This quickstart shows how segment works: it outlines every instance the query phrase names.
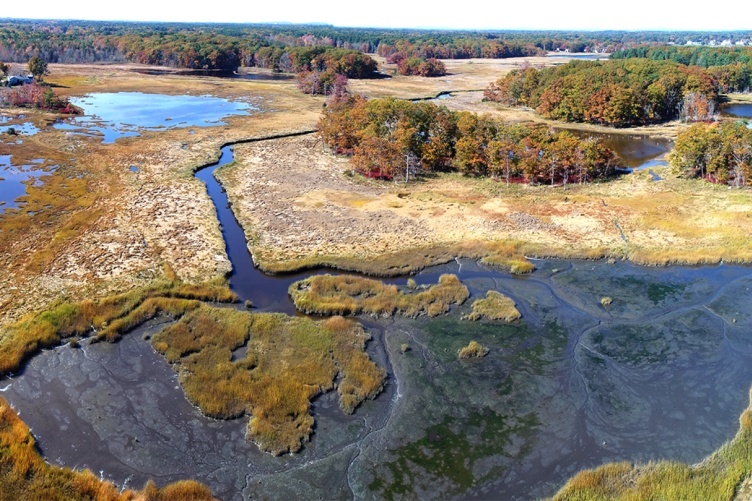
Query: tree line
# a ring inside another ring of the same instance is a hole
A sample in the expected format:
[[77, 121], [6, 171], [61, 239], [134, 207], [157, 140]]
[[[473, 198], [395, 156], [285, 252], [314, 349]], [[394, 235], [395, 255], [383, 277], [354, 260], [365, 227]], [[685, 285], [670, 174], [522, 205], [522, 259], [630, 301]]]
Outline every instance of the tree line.
[[392, 98], [370, 100], [358, 95], [348, 95], [330, 100], [318, 124], [319, 132], [324, 142], [336, 152], [351, 156], [352, 173], [358, 172], [368, 177], [406, 181], [422, 173], [453, 170], [472, 176], [488, 176], [508, 183], [559, 184], [590, 182], [613, 175], [619, 161], [615, 153], [597, 139], [576, 137], [570, 133], [540, 126], [506, 124], [487, 116], [464, 112], [454, 112], [430, 102], [413, 103]]
[[678, 118], [694, 121], [712, 119], [718, 102], [719, 86], [717, 78], [710, 72], [700, 67], [683, 65], [670, 61], [655, 61], [647, 59], [630, 59], [607, 61], [572, 61], [564, 65], [540, 69], [529, 67], [513, 71], [490, 85], [484, 92], [485, 99], [505, 104], [533, 108], [540, 114], [548, 118], [573, 122], [586, 122], [616, 126], [628, 126], [662, 122]]
[[667, 46], [642, 45], [617, 51], [610, 54], [610, 59], [621, 59], [642, 58], [654, 60], [669, 60], [680, 64], [700, 66], [705, 68], [728, 65], [738, 63], [749, 64], [752, 60], [752, 47], [741, 46], [735, 47], [689, 46]]
[[440, 59], [526, 57], [554, 50], [574, 52], [590, 51], [607, 52], [649, 44], [683, 43], [688, 40], [728, 39], [734, 41], [751, 35], [747, 32], [711, 33], [628, 32], [512, 31], [471, 31], [345, 28], [322, 25], [262, 25], [179, 23], [130, 23], [126, 22], [5, 20], [0, 23], [0, 61], [24, 62], [34, 55], [52, 63], [133, 62], [197, 69], [234, 69], [239, 66], [256, 66], [273, 67], [288, 47], [326, 47], [346, 49], [386, 56], [398, 52], [409, 58]]
[[687, 178], [697, 178], [738, 187], [747, 186], [752, 180], [752, 131], [745, 122], [724, 121], [719, 123], [707, 124], [695, 124], [681, 132], [678, 136], [673, 150], [669, 156], [669, 164], [678, 175]]

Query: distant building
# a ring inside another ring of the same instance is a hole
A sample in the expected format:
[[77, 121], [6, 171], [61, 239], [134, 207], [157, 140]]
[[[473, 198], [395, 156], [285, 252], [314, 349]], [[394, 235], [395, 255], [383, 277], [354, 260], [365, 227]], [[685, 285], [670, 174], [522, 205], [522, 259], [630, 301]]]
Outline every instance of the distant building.
[[7, 86], [13, 86], [33, 83], [34, 79], [33, 80], [33, 75], [19, 76], [13, 76], [7, 78]]

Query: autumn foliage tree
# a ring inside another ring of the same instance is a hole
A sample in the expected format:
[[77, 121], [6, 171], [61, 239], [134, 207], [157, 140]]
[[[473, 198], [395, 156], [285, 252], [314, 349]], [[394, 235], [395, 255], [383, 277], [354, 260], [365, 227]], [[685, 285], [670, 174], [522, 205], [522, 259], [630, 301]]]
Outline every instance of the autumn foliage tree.
[[752, 180], [752, 130], [745, 123], [728, 121], [714, 124], [696, 124], [684, 130], [678, 135], [674, 149], [669, 156], [669, 163], [675, 173], [686, 178], [700, 178], [737, 187], [747, 186]]
[[409, 76], [411, 75], [427, 77], [436, 77], [446, 75], [446, 66], [440, 60], [433, 58], [404, 57], [399, 59], [397, 67], [399, 74]]
[[599, 141], [591, 138], [580, 139], [566, 132], [556, 132], [546, 127], [505, 124], [488, 116], [464, 112], [450, 112], [446, 107], [427, 102], [412, 103], [391, 98], [368, 100], [361, 96], [347, 96], [342, 99], [330, 101], [319, 123], [319, 132], [323, 140], [338, 153], [351, 155], [352, 169], [370, 177], [408, 181], [418, 173], [454, 169], [468, 176], [486, 176], [511, 182], [563, 184], [588, 182], [612, 175], [618, 163], [616, 155]]
[[36, 81], [41, 82], [44, 76], [48, 74], [48, 63], [44, 60], [38, 56], [34, 56], [29, 59], [27, 66], [29, 73], [33, 75]]
[[695, 120], [703, 120], [712, 115], [718, 96], [718, 85], [711, 72], [696, 66], [687, 66], [668, 61], [655, 61], [643, 59], [606, 61], [573, 61], [567, 64], [543, 69], [527, 68], [513, 71], [492, 84], [485, 90], [484, 97], [488, 100], [514, 106], [528, 106], [547, 118], [573, 122], [584, 122], [617, 126], [624, 126], [663, 122], [683, 116]]

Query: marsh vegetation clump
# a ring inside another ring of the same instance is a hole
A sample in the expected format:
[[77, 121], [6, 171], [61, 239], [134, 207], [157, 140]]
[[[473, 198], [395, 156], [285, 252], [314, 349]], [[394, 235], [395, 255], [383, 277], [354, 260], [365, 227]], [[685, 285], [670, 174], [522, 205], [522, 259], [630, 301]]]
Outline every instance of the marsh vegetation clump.
[[[386, 373], [373, 362], [364, 351], [369, 336], [357, 322], [339, 316], [318, 322], [305, 318], [289, 317], [283, 314], [252, 314], [248, 312], [216, 308], [204, 305], [185, 315], [181, 320], [153, 337], [152, 344], [180, 374], [180, 381], [189, 400], [209, 416], [226, 419], [251, 414], [247, 435], [263, 450], [276, 455], [300, 450], [313, 431], [314, 419], [310, 411], [310, 401], [317, 395], [337, 388], [341, 410], [349, 415], [366, 399], [375, 398], [382, 390]], [[232, 352], [243, 345], [247, 348], [245, 358], [234, 360]]]
[[48, 310], [34, 314], [29, 314], [0, 333], [0, 376], [18, 370], [25, 360], [42, 349], [59, 344], [62, 340], [74, 337], [81, 338], [94, 335], [96, 340], [114, 341], [144, 322], [162, 314], [178, 317], [200, 306], [202, 301], [232, 302], [238, 299], [225, 285], [206, 284], [202, 285], [184, 283], [177, 280], [165, 280], [148, 287], [94, 301], [70, 302], [63, 301]]
[[89, 470], [77, 471], [48, 464], [38, 452], [35, 441], [28, 428], [4, 399], [0, 398], [0, 498], [5, 499], [37, 499], [42, 500], [95, 499], [103, 501], [127, 501], [144, 499], [166, 501], [194, 500], [199, 501], [215, 499], [207, 487], [195, 481], [181, 481], [159, 489], [153, 482], [149, 482], [140, 492], [128, 489], [120, 489], [111, 482], [103, 481]]
[[466, 346], [462, 348], [458, 351], [458, 359], [480, 358], [485, 356], [489, 353], [489, 349], [485, 347], [473, 340]]
[[398, 314], [413, 318], [422, 315], [432, 317], [448, 312], [451, 305], [461, 305], [469, 296], [469, 291], [455, 275], [444, 274], [439, 279], [438, 284], [418, 289], [414, 292], [401, 291], [397, 286], [385, 284], [378, 280], [346, 275], [318, 275], [292, 284], [288, 290], [297, 309], [308, 314], [335, 315], [352, 315], [365, 314], [386, 317]]
[[517, 309], [515, 303], [512, 299], [497, 291], [488, 291], [486, 297], [475, 301], [472, 306], [472, 312], [462, 318], [474, 321], [484, 319], [508, 322], [512, 322], [521, 318], [521, 314]]
[[741, 416], [739, 430], [733, 439], [720, 447], [716, 452], [701, 462], [693, 465], [670, 461], [650, 462], [645, 464], [611, 463], [589, 470], [584, 470], [575, 476], [553, 497], [553, 501], [574, 500], [581, 500], [585, 501], [606, 499], [621, 500], [636, 499], [733, 500], [741, 483], [752, 474], [752, 408], [748, 407]]

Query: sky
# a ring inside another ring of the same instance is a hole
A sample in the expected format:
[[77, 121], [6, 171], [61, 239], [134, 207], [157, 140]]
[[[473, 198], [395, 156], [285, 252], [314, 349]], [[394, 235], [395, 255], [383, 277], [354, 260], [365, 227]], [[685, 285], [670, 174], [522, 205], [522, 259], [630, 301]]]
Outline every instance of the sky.
[[336, 0], [311, 1], [288, 0], [244, 2], [225, 0], [202, 2], [187, 0], [177, 3], [154, 0], [129, 0], [125, 2], [95, 0], [69, 0], [65, 2], [3, 1], [0, 17], [21, 18], [202, 22], [266, 23], [270, 22], [319, 23], [355, 27], [466, 29], [635, 30], [688, 30], [697, 31], [752, 30], [752, 17], [746, 15], [749, 11], [748, 1], [730, 0], [718, 4], [722, 9], [695, 8], [688, 0], [607, 0], [603, 1], [551, 0], [455, 0], [445, 4], [449, 6], [442, 9], [437, 1], [383, 0], [378, 1]]

